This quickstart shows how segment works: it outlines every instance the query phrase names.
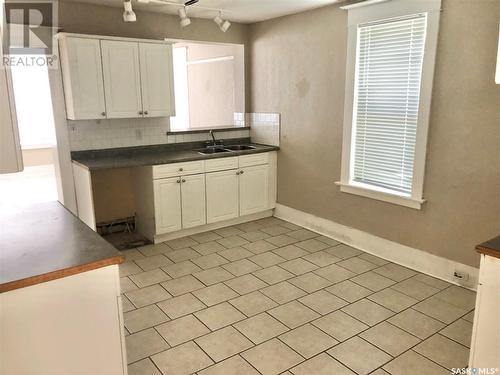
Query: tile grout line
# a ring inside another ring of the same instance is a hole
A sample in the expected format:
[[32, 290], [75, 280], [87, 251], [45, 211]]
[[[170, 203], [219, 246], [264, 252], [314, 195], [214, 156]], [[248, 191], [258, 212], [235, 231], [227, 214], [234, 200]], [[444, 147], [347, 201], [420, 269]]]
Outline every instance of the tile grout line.
[[[315, 274], [314, 271], [321, 270], [319, 269], [325, 268], [333, 264], [336, 264], [346, 260], [354, 258], [359, 257], [365, 253], [363, 253], [354, 255], [337, 261], [325, 266], [320, 266], [317, 264], [312, 263], [316, 268], [316, 269], [306, 272], [299, 274], [294, 274], [290, 277], [281, 281], [272, 284], [268, 284], [265, 280], [260, 279], [260, 278], [252, 273], [268, 268], [275, 266], [280, 267], [278, 268], [283, 269], [280, 265], [289, 261], [297, 259], [301, 259], [307, 262], [311, 263], [311, 262], [307, 259], [302, 259], [305, 257], [312, 254], [327, 250], [336, 246], [340, 245], [342, 243], [337, 243], [339, 244], [333, 246], [329, 246], [326, 248], [310, 252], [310, 251], [300, 248], [308, 253], [301, 256], [290, 259], [284, 258], [283, 262], [280, 262], [270, 266], [262, 268], [263, 267], [257, 264], [256, 265], [261, 268], [259, 270], [255, 270], [251, 272], [246, 272], [238, 276], [222, 267], [228, 263], [218, 265], [205, 270], [209, 270], [218, 267], [224, 269], [234, 276], [232, 278], [225, 280], [206, 286], [207, 287], [219, 284], [223, 284], [224, 285], [236, 293], [239, 296], [231, 299], [223, 301], [215, 305], [207, 307], [208, 308], [227, 302], [228, 304], [232, 300], [254, 292], [258, 292], [262, 293], [262, 289], [267, 288], [271, 286], [276, 285], [282, 282], [286, 282], [298, 288], [299, 289], [305, 291], [306, 295], [295, 298], [289, 301], [285, 302], [281, 304], [279, 303], [271, 297], [264, 294], [268, 298], [279, 305], [274, 308], [282, 306], [293, 301], [296, 301], [306, 308], [311, 309], [311, 308], [300, 301], [299, 299], [308, 295], [310, 295], [323, 290], [332, 295], [346, 302], [348, 304], [323, 315], [312, 309], [316, 313], [318, 313], [319, 317], [313, 320], [307, 322], [295, 328], [286, 327], [290, 329], [287, 332], [293, 331], [294, 330], [321, 318], [335, 311], [341, 311], [345, 313], [342, 309], [344, 307], [352, 304], [356, 302], [365, 298], [372, 302], [377, 304], [386, 309], [388, 308], [379, 304], [375, 301], [372, 301], [369, 297], [384, 290], [392, 288], [393, 286], [412, 278], [419, 274], [417, 271], [416, 274], [403, 279], [398, 281], [397, 280], [393, 280], [389, 278], [390, 280], [394, 281], [394, 283], [384, 288], [377, 291], [370, 290], [370, 294], [352, 302], [345, 300], [341, 297], [340, 297], [329, 291], [325, 289], [332, 286], [348, 280], [364, 288], [367, 288], [363, 285], [361, 285], [350, 279], [361, 275], [370, 272], [380, 268], [388, 264], [393, 264], [389, 262], [383, 265], [377, 264], [365, 259], [360, 258], [367, 262], [371, 263], [377, 267], [374, 268], [361, 273], [354, 272], [354, 275], [350, 278], [345, 279], [331, 284], [319, 289], [309, 292], [299, 286], [292, 283], [291, 280], [295, 279], [305, 274], [310, 273], [314, 273], [315, 275], [331, 282], [329, 279], [324, 278], [320, 275]], [[251, 275], [264, 282], [267, 285], [258, 289], [245, 293], [241, 294], [236, 291], [225, 283], [227, 282], [246, 275]], [[453, 285], [449, 285], [444, 289], [436, 288], [437, 290], [434, 294], [430, 295], [422, 300], [413, 297], [407, 294], [396, 289], [391, 289], [402, 294], [408, 297], [414, 298], [417, 302], [398, 312], [388, 309], [389, 310], [394, 313], [392, 316], [380, 322], [376, 323], [373, 327], [379, 324], [384, 321], [393, 326], [395, 325], [387, 321], [394, 316], [414, 307], [416, 305], [428, 299], [433, 297], [438, 294], [450, 288]], [[467, 348], [460, 343], [439, 333], [442, 331], [452, 324], [461, 319], [472, 311], [474, 309], [471, 309], [450, 323], [445, 325], [442, 329], [436, 332], [432, 335], [425, 339], [420, 339], [418, 336], [417, 338], [420, 342], [413, 346], [409, 349], [393, 358], [396, 358], [408, 351], [413, 350], [413, 348], [431, 337], [438, 334], [449, 340], [454, 342], [462, 346], [467, 349]], [[319, 237], [320, 236], [315, 236], [308, 239], [302, 241], [298, 240], [290, 244], [285, 245], [276, 247], [275, 249], [271, 249], [264, 252], [258, 253], [256, 254], [251, 251], [252, 255], [247, 256], [235, 261], [243, 260], [247, 260], [254, 264], [256, 263], [249, 259], [249, 258], [254, 256], [271, 252], [274, 253], [274, 251], [278, 250], [287, 246], [312, 239]], [[257, 315], [250, 316], [250, 317], [245, 314], [236, 307], [231, 304], [229, 304], [242, 314], [246, 318], [235, 322], [234, 322], [229, 325], [225, 327], [219, 328], [222, 329], [231, 326], [236, 323], [250, 318]], [[143, 287], [146, 288], [155, 285], [160, 284], [160, 286], [168, 292], [161, 283], [156, 283]], [[274, 337], [269, 340], [276, 338], [281, 342], [288, 347], [288, 345], [281, 340], [278, 335]], [[192, 315], [198, 320], [194, 313], [199, 311], [203, 311], [204, 309], [187, 314], [183, 316]], [[186, 294], [191, 294], [192, 296], [192, 291], [176, 296], [171, 297], [173, 298], [182, 296]], [[223, 258], [223, 255], [217, 254], [219, 252], [215, 252], [204, 255], [199, 255], [202, 256], [210, 255], [215, 253]], [[137, 284], [131, 279], [127, 276], [131, 276], [131, 275], [123, 276], [129, 279], [133, 284], [137, 286]], [[162, 253], [163, 254], [155, 254], [150, 256], [159, 255], [163, 255], [167, 259], [171, 260], [169, 257]], [[399, 327], [395, 326], [396, 328], [400, 329], [405, 332], [413, 336], [414, 335]], [[171, 318], [164, 312], [166, 311], [160, 310], [172, 321], [176, 320]], [[324, 333], [330, 337], [335, 338], [330, 335], [322, 330], [315, 326], [314, 326]], [[170, 299], [170, 298], [160, 301], [152, 303], [156, 305], [156, 304]], [[359, 336], [359, 334], [365, 331], [365, 329], [357, 334], [350, 338]], [[236, 262], [226, 258], [230, 264]], [[145, 270], [137, 264], [134, 259], [132, 262], [137, 265], [141, 269]], [[261, 313], [265, 313], [269, 315], [268, 310], [266, 310]], [[202, 281], [191, 273], [191, 275], [200, 281]], [[428, 315], [419, 311], [419, 313], [429, 317]], [[145, 255], [141, 251], [137, 249], [141, 255]], [[380, 273], [374, 272], [380, 276], [387, 277], [383, 275], [378, 274]], [[320, 354], [326, 351], [332, 349], [330, 348], [322, 352], [317, 354]], [[250, 241], [249, 243], [254, 243], [261, 240], [258, 240], [253, 242]], [[422, 282], [424, 284], [433, 287], [433, 286], [426, 283]], [[357, 321], [359, 321], [356, 317], [351, 317]], [[201, 254], [195, 250], [191, 248], [191, 250], [195, 251], [196, 253]], [[177, 250], [182, 250], [190, 247], [189, 247], [179, 249]], [[161, 271], [166, 272], [160, 266]], [[347, 340], [347, 339], [339, 342], [339, 344]], [[133, 333], [137, 333], [143, 331], [141, 330]], [[157, 333], [156, 329], [157, 326], [153, 326]], [[373, 328], [370, 325], [367, 329]], [[282, 234], [290, 233], [290, 231], [289, 231]], [[228, 248], [224, 250], [229, 250], [232, 248]], [[193, 290], [194, 291], [199, 290], [204, 288]], [[295, 352], [294, 348], [289, 348], [291, 349]], [[300, 230], [300, 229], [296, 229], [291, 231]], [[148, 329], [153, 327], [147, 327], [149, 328], [144, 329], [144, 330]], [[338, 265], [336, 266], [342, 267], [342, 265]], [[195, 296], [196, 300], [200, 300]], [[152, 305], [152, 304], [148, 305], [142, 307], [144, 307]], [[164, 341], [166, 340], [160, 335]], [[249, 339], [244, 334], [243, 336]], [[279, 253], [275, 255], [280, 256]], [[352, 272], [351, 270], [347, 269], [348, 271]], [[133, 306], [137, 306], [136, 305], [132, 303]], [[425, 359], [427, 357], [422, 355]], [[137, 290], [143, 289], [142, 287]], [[332, 348], [337, 345], [336, 343]], [[186, 260], [190, 260], [194, 258], [192, 258]], [[176, 262], [172, 263], [176, 265]], [[194, 339], [190, 340], [194, 342]], [[248, 251], [249, 249], [244, 248]], [[286, 271], [289, 272], [288, 270], [284, 269]], [[166, 274], [171, 277], [168, 273]], [[192, 239], [196, 242], [198, 241]], [[263, 241], [267, 239], [262, 239]], [[165, 242], [164, 244], [168, 246]], [[274, 246], [276, 245], [270, 243]], [[148, 272], [147, 270], [143, 272]], [[177, 278], [172, 278], [173, 280]], [[205, 285], [207, 284], [201, 282]], [[446, 301], [441, 301], [446, 303]], [[201, 323], [205, 326], [203, 322]], [[235, 355], [240, 355], [239, 353]], [[180, 317], [175, 318], [179, 319]], [[429, 318], [436, 319], [431, 317]], [[123, 293], [125, 296], [127, 295]], [[347, 315], [352, 316], [348, 314], [348, 312]], [[364, 339], [359, 337], [365, 341]], [[250, 350], [250, 348], [246, 350]], [[149, 358], [149, 356], [145, 358]], [[324, 243], [327, 245], [329, 244]], [[465, 308], [462, 309], [466, 310]], [[258, 344], [261, 345], [262, 343]], [[374, 344], [369, 343], [372, 345]], [[421, 355], [420, 353], [417, 354]], [[198, 271], [201, 272], [203, 271]], [[206, 335], [211, 333], [211, 332]], [[199, 336], [202, 337], [204, 336]]]

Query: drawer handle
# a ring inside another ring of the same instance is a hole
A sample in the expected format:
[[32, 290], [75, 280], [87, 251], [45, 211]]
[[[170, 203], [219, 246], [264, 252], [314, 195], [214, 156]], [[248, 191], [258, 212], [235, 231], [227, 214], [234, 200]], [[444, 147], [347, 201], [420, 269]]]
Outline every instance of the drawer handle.
[[179, 168], [179, 171], [182, 172], [183, 170], [183, 168]]

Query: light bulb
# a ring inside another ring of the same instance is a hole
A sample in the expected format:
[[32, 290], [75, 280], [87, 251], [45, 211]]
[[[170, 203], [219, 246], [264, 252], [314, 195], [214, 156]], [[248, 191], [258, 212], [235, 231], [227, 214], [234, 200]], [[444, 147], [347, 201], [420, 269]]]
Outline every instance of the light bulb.
[[133, 10], [131, 1], [130, 0], [128, 1], [124, 1], [124, 11], [123, 16], [124, 22], [135, 22], [136, 20], [136, 15]]
[[225, 20], [219, 27], [221, 31], [225, 32], [230, 28], [231, 24], [228, 20]]
[[185, 7], [184, 8], [180, 8], [178, 11], [178, 14], [180, 18], [180, 25], [181, 27], [185, 27], [191, 24], [191, 20], [190, 19], [187, 15], [187, 11]]
[[214, 19], [213, 19], [214, 21], [219, 27], [221, 31], [226, 32], [229, 28], [231, 25], [231, 24], [228, 20], [224, 20], [222, 17], [221, 13], [220, 11]]

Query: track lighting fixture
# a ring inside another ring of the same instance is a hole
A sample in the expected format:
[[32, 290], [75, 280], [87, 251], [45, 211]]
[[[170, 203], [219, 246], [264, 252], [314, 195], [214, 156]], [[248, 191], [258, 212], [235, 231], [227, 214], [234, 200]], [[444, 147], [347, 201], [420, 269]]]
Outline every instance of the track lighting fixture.
[[[142, 4], [154, 4], [167, 6], [178, 7], [177, 13], [180, 19], [179, 22], [181, 27], [186, 27], [191, 24], [191, 20], [188, 15], [188, 7], [196, 5], [196, 9], [211, 12], [218, 12], [213, 20], [218, 26], [221, 31], [226, 32], [232, 26], [230, 21], [223, 19], [222, 14], [222, 10], [198, 5], [199, 0], [186, 0], [184, 4], [176, 2], [172, 0], [135, 0]], [[136, 22], [136, 16], [132, 8], [132, 0], [124, 0], [124, 10], [123, 17], [125, 22]]]
[[220, 11], [217, 16], [213, 19], [214, 21], [219, 27], [221, 31], [226, 32], [229, 28], [231, 25], [231, 24], [228, 20], [224, 20], [222, 17], [222, 13]]
[[181, 8], [179, 8], [178, 13], [180, 20], [179, 22], [181, 27], [185, 27], [191, 24], [191, 20], [190, 19], [187, 15], [187, 8], [185, 7]]
[[135, 22], [136, 20], [136, 15], [133, 10], [131, 0], [125, 0], [123, 4], [124, 4], [124, 9], [123, 16], [124, 22]]

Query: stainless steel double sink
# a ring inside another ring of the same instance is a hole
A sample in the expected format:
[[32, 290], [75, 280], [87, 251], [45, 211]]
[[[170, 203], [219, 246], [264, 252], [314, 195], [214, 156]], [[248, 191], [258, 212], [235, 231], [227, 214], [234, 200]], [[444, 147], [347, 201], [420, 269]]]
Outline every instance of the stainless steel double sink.
[[237, 151], [250, 150], [257, 148], [256, 147], [248, 145], [233, 145], [229, 146], [223, 146], [207, 147], [200, 149], [194, 150], [196, 151], [200, 154], [203, 155], [207, 155], [221, 153], [233, 152]]

